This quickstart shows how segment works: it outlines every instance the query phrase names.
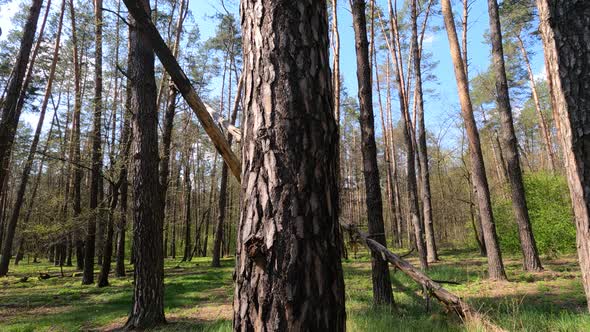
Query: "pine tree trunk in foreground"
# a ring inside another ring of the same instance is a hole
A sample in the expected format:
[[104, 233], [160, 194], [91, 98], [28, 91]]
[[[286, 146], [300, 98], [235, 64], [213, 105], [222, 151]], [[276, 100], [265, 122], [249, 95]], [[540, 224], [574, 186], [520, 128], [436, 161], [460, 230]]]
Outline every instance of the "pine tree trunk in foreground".
[[515, 134], [506, 73], [502, 41], [502, 37], [498, 5], [496, 0], [488, 0], [488, 8], [490, 27], [490, 34], [492, 42], [492, 49], [493, 67], [496, 79], [496, 94], [498, 109], [500, 116], [500, 124], [503, 153], [507, 163], [507, 172], [511, 187], [512, 203], [513, 209], [518, 227], [520, 242], [524, 260], [523, 263], [524, 270], [529, 271], [539, 271], [543, 270], [539, 257], [529, 217], [518, 151], [516, 134]]
[[[163, 228], [163, 217], [158, 170], [159, 157], [158, 150], [156, 95], [157, 96], [154, 67], [154, 53], [148, 36], [139, 24], [131, 17], [130, 38], [130, 61], [128, 71], [131, 88], [131, 104], [130, 111], [133, 115], [133, 155], [134, 227], [133, 247], [134, 255], [134, 278], [135, 282], [132, 309], [125, 327], [127, 329], [144, 329], [165, 323], [164, 308], [162, 232]], [[146, 13], [150, 12], [149, 2], [145, 0], [124, 0], [127, 7], [139, 5]]]
[[38, 20], [42, 5], [43, 0], [32, 0], [32, 4], [30, 8], [24, 28], [20, 46], [16, 59], [14, 68], [6, 89], [6, 96], [4, 100], [0, 114], [0, 184], [3, 184], [9, 170], [9, 165], [7, 161], [10, 157], [13, 144], [20, 116], [17, 107], [18, 101], [27, 67], [35, 35]]
[[336, 123], [333, 114], [333, 95], [329, 70], [327, 10], [325, 1], [316, 0], [301, 2], [286, 0], [267, 0], [255, 3], [243, 0], [241, 6], [245, 78], [243, 104], [245, 113], [242, 176], [242, 213], [239, 227], [235, 279], [233, 330], [252, 331], [345, 331], [344, 285], [338, 243], [338, 195], [335, 164]]
[[585, 0], [537, 0], [540, 22], [540, 30], [543, 41], [550, 89], [559, 135], [561, 142], [569, 188], [573, 206], [577, 231], [577, 247], [584, 288], [590, 311], [590, 117], [590, 42], [590, 3]]
[[506, 276], [503, 264], [495, 226], [491, 204], [490, 194], [485, 169], [479, 136], [474, 116], [465, 73], [465, 67], [461, 55], [450, 0], [442, 0], [441, 2], [445, 25], [449, 41], [450, 49], [458, 88], [460, 103], [469, 143], [469, 150], [472, 167], [472, 178], [477, 189], [478, 203], [484, 236], [488, 261], [488, 272], [490, 280], [505, 280]]

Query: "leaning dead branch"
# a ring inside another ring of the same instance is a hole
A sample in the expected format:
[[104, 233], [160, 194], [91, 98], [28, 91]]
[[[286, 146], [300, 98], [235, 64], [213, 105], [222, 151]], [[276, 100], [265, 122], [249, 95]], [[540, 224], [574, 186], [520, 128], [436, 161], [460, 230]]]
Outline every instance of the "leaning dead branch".
[[357, 234], [367, 247], [374, 252], [378, 253], [385, 260], [392, 264], [397, 268], [419, 284], [441, 303], [444, 305], [447, 311], [455, 314], [467, 324], [477, 324], [482, 327], [487, 331], [494, 332], [505, 331], [494, 324], [481, 314], [472, 308], [459, 297], [443, 288], [440, 284], [429, 277], [420, 270], [390, 251], [385, 247], [376, 241], [370, 238], [368, 234], [360, 231], [356, 226], [348, 224], [342, 223], [340, 224], [349, 231]]
[[181, 94], [196, 115], [201, 124], [228, 166], [232, 173], [239, 182], [241, 174], [241, 169], [239, 160], [232, 150], [225, 136], [218, 126], [216, 121], [212, 117], [206, 106], [202, 101], [171, 51], [165, 42], [149, 16], [145, 11], [140, 2], [136, 0], [124, 0], [124, 2], [136, 22], [135, 23], [150, 39], [153, 48], [160, 61], [172, 79]]

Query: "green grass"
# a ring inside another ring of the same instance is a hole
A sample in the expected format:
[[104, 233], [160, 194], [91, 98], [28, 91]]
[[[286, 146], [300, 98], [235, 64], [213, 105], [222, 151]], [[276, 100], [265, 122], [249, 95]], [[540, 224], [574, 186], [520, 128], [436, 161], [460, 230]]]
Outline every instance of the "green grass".
[[[590, 316], [586, 312], [585, 298], [575, 257], [571, 256], [557, 260], [544, 260], [546, 272], [535, 274], [523, 272], [518, 257], [507, 257], [505, 261], [510, 283], [495, 283], [487, 281], [485, 259], [470, 251], [442, 251], [443, 261], [432, 266], [428, 273], [433, 279], [456, 282], [460, 285], [446, 284], [446, 288], [459, 295], [498, 325], [511, 331], [590, 331]], [[65, 331], [108, 330], [123, 326], [131, 304], [132, 278], [111, 278], [111, 286], [100, 289], [94, 286], [81, 286], [79, 274], [73, 277], [74, 269], [64, 267], [64, 278], [60, 277], [60, 269], [45, 262], [37, 264], [23, 262], [17, 267], [13, 266], [9, 277], [0, 279], [0, 331]], [[396, 304], [395, 308], [376, 307], [372, 305], [370, 262], [368, 252], [360, 252], [357, 258], [343, 261], [346, 287], [347, 325], [349, 331], [476, 331], [477, 327], [467, 327], [455, 318], [446, 315], [433, 298], [431, 308], [427, 310], [421, 289], [400, 271], [391, 271]], [[230, 258], [224, 259], [220, 269], [209, 268], [210, 259], [198, 258], [191, 262], [178, 265], [177, 261], [167, 260], [165, 268], [166, 313], [169, 323], [154, 331], [231, 331], [232, 275], [234, 260]], [[57, 276], [47, 280], [40, 280], [36, 277], [42, 272]], [[23, 276], [30, 276], [26, 283], [18, 280]], [[409, 258], [413, 264], [417, 264], [416, 258]]]

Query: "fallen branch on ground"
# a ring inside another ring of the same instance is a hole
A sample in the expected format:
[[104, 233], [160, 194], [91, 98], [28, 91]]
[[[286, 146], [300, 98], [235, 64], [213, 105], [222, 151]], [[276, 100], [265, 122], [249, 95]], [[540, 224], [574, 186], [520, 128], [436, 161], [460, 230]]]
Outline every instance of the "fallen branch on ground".
[[494, 324], [481, 314], [472, 308], [458, 296], [446, 290], [437, 282], [433, 280], [420, 270], [416, 268], [409, 263], [393, 253], [376, 241], [370, 238], [353, 225], [341, 223], [344, 228], [358, 235], [363, 241], [369, 249], [379, 254], [382, 258], [390, 263], [403, 272], [420, 285], [440, 302], [444, 305], [447, 311], [455, 314], [466, 323], [473, 323], [481, 325], [486, 331], [499, 332], [504, 330]]

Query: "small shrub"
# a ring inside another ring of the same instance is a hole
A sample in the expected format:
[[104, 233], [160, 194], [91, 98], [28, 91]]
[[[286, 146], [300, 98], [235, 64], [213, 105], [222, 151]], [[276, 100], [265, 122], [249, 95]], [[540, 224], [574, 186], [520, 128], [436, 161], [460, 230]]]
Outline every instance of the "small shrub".
[[[559, 254], [574, 252], [576, 246], [576, 233], [566, 179], [562, 176], [553, 175], [542, 172], [526, 174], [524, 178], [528, 210], [539, 253], [553, 258]], [[500, 244], [503, 251], [510, 253], [520, 252], [520, 245], [517, 225], [514, 219], [511, 201], [497, 197], [494, 201], [494, 212]]]

